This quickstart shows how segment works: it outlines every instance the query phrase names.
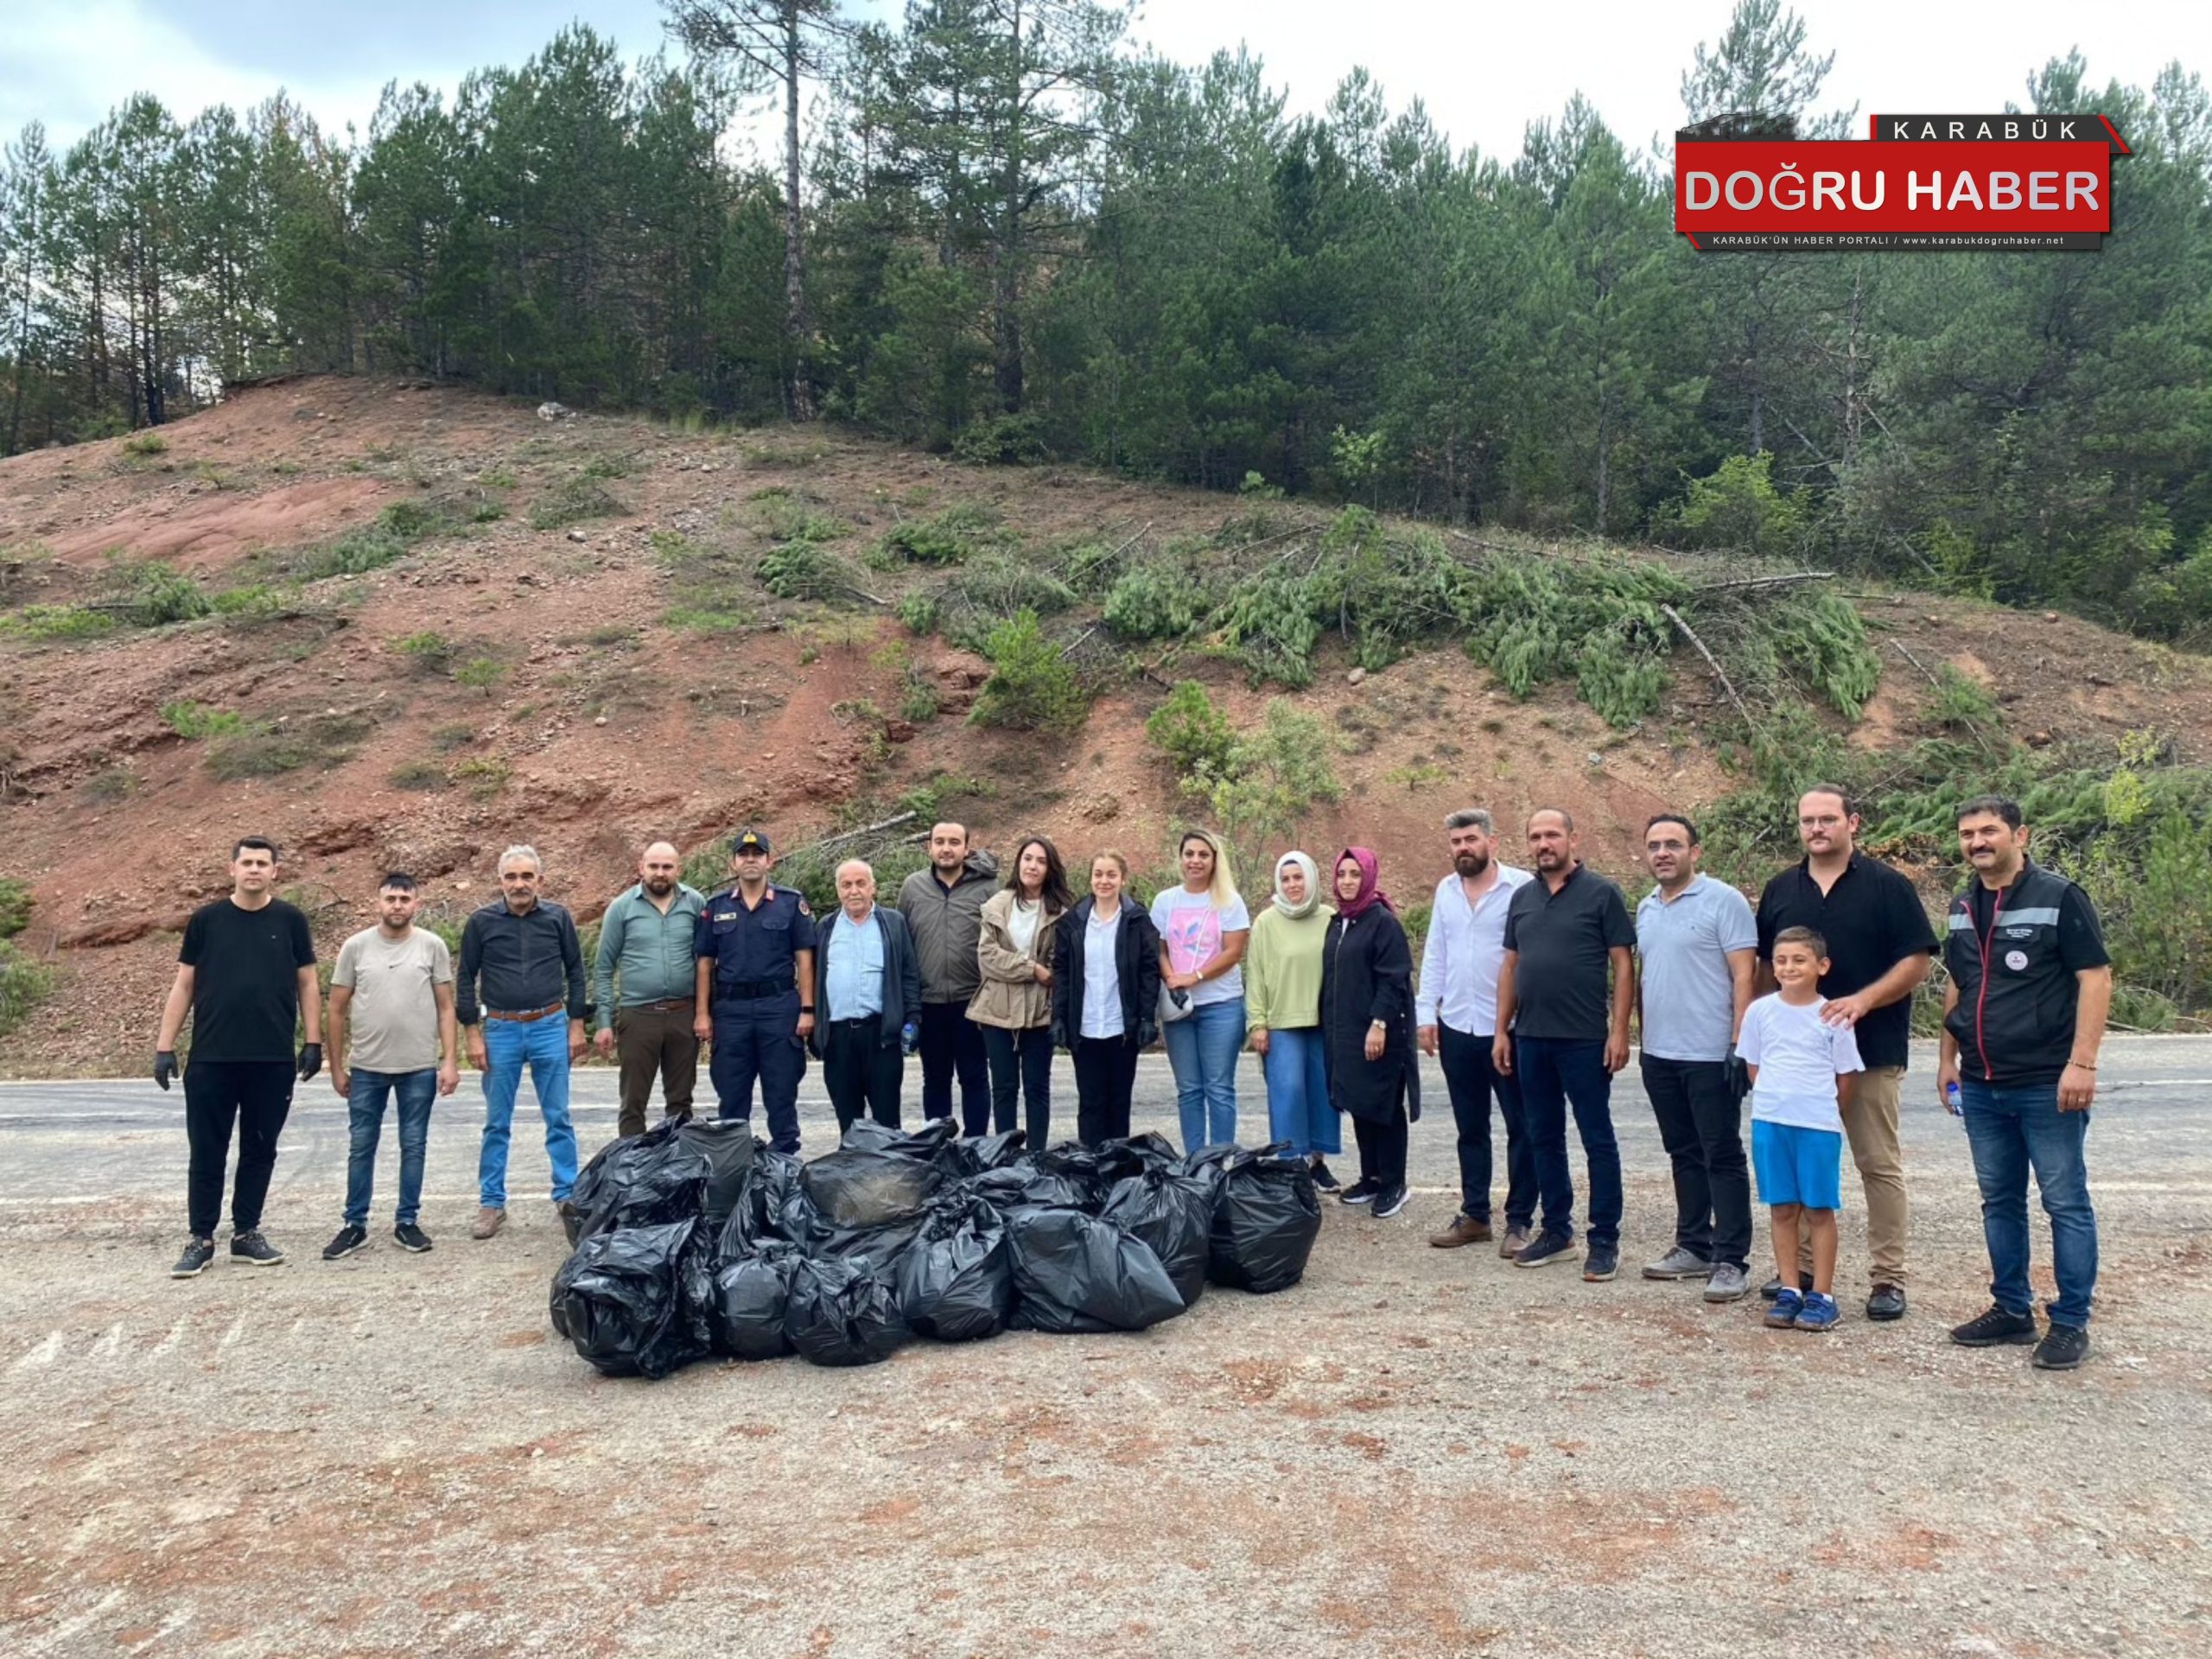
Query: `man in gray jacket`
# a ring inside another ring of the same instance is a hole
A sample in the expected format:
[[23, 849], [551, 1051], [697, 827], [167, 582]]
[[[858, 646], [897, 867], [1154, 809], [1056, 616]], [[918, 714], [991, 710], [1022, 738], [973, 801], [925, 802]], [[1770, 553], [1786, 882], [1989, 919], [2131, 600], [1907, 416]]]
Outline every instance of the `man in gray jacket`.
[[987, 1051], [981, 1028], [967, 1019], [966, 1007], [981, 982], [978, 949], [981, 909], [994, 890], [997, 866], [989, 854], [970, 847], [967, 829], [958, 823], [934, 824], [929, 840], [931, 867], [909, 876], [902, 885], [897, 906], [912, 934], [921, 980], [920, 1043], [925, 1119], [950, 1116], [954, 1076], [958, 1078], [963, 1131], [971, 1135], [988, 1133], [990, 1107]]

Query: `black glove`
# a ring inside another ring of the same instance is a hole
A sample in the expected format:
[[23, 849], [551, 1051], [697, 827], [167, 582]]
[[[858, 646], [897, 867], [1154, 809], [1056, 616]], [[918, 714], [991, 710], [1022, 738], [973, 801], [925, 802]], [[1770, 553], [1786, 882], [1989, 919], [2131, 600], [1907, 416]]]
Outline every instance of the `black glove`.
[[303, 1046], [298, 1059], [297, 1075], [300, 1080], [304, 1081], [313, 1078], [322, 1068], [322, 1048], [319, 1043], [309, 1043]]
[[1748, 1096], [1751, 1089], [1748, 1064], [1732, 1049], [1726, 1059], [1728, 1084], [1732, 1099], [1739, 1105]]
[[171, 1050], [161, 1050], [156, 1054], [152, 1074], [154, 1081], [165, 1091], [170, 1088], [170, 1079], [176, 1075], [179, 1070], [175, 1052]]

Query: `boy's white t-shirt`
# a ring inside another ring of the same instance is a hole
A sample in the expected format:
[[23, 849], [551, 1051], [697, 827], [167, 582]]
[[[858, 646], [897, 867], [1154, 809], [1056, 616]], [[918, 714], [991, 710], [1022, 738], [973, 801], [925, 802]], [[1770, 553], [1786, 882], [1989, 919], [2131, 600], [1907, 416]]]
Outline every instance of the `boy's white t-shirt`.
[[1837, 1103], [1836, 1077], [1866, 1070], [1851, 1028], [1825, 1024], [1821, 1017], [1827, 998], [1797, 1007], [1785, 1002], [1777, 992], [1754, 1001], [1746, 1012], [1736, 1050], [1740, 1059], [1759, 1069], [1751, 1099], [1752, 1119], [1842, 1134], [1843, 1126]]
[[[1160, 892], [1151, 907], [1151, 917], [1166, 945], [1171, 969], [1177, 973], [1198, 973], [1222, 952], [1225, 933], [1250, 930], [1250, 917], [1242, 897], [1234, 897], [1226, 906], [1216, 906], [1208, 893], [1193, 893], [1177, 886]], [[1242, 1000], [1244, 991], [1242, 964], [1194, 987], [1189, 993], [1192, 1007]]]

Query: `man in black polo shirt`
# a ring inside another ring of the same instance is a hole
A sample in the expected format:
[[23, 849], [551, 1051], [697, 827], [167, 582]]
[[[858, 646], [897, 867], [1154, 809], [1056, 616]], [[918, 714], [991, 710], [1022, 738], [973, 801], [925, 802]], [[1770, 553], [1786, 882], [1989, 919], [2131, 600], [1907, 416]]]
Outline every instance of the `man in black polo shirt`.
[[[1912, 994], [1926, 977], [1937, 942], [1916, 893], [1906, 878], [1854, 849], [1860, 819], [1844, 790], [1821, 783], [1805, 791], [1798, 804], [1798, 829], [1806, 859], [1768, 882], [1757, 911], [1762, 994], [1775, 988], [1770, 965], [1777, 934], [1791, 926], [1809, 927], [1825, 940], [1831, 965], [1817, 988], [1827, 1001], [1822, 1018], [1851, 1027], [1866, 1069], [1842, 1107], [1843, 1120], [1865, 1193], [1872, 1289], [1866, 1313], [1872, 1320], [1895, 1319], [1904, 1315], [1908, 1211], [1899, 1139], [1899, 1087], [1908, 1061]], [[1810, 1236], [1800, 1236], [1800, 1276], [1810, 1287]], [[1782, 1287], [1778, 1277], [1762, 1290], [1770, 1300]]]
[[[175, 1050], [188, 1011], [192, 1020], [192, 1046], [183, 1077], [189, 1153], [188, 1186], [190, 1236], [171, 1276], [195, 1277], [211, 1262], [233, 1123], [238, 1130], [238, 1156], [232, 1192], [231, 1255], [257, 1266], [281, 1263], [283, 1256], [258, 1230], [295, 1080], [310, 1078], [321, 1069], [321, 1008], [311, 935], [302, 912], [272, 894], [277, 854], [271, 842], [252, 836], [236, 842], [231, 861], [232, 894], [194, 911], [185, 928], [177, 971], [162, 1016], [153, 1077], [164, 1091], [178, 1069]], [[304, 1044], [295, 1063], [295, 1027], [304, 1028]]]
[[2017, 802], [1986, 795], [1962, 804], [1956, 817], [1961, 850], [1978, 878], [1950, 906], [1945, 955], [1949, 975], [1937, 1084], [1940, 1096], [1955, 1084], [1983, 1202], [1984, 1230], [1992, 1267], [1993, 1307], [1951, 1332], [1954, 1341], [1970, 1347], [2036, 1342], [2026, 1194], [2031, 1167], [2051, 1224], [2056, 1298], [2050, 1306], [2050, 1327], [2031, 1357], [2037, 1369], [2073, 1370], [2088, 1355], [2088, 1325], [2098, 1263], [2097, 1232], [2085, 1173], [2084, 1146], [2112, 991], [2112, 974], [2094, 906], [2081, 887], [2027, 860], [2029, 833]]
[[1590, 1173], [1590, 1217], [1584, 1279], [1599, 1282], [1615, 1277], [1623, 1201], [1620, 1160], [1610, 1112], [1610, 1078], [1628, 1062], [1630, 1013], [1634, 1001], [1634, 928], [1619, 887], [1581, 865], [1573, 820], [1566, 811], [1548, 808], [1531, 814], [1526, 834], [1537, 879], [1516, 889], [1506, 913], [1492, 1061], [1500, 1073], [1517, 1076], [1543, 1209], [1539, 1235], [1513, 1257], [1517, 1266], [1531, 1268], [1573, 1258], [1573, 1188], [1566, 1144], [1566, 1109], [1570, 1100]]

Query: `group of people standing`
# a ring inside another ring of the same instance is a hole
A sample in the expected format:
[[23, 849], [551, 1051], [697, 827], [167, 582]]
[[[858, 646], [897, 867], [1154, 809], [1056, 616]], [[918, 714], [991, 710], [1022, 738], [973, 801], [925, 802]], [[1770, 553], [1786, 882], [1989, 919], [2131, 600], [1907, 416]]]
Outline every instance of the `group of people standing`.
[[[1702, 1281], [1706, 1300], [1730, 1302], [1750, 1290], [1752, 1178], [1772, 1214], [1769, 1324], [1817, 1332], [1834, 1326], [1841, 1145], [1848, 1140], [1867, 1203], [1871, 1319], [1905, 1313], [1907, 1217], [1897, 1120], [1912, 997], [1938, 945], [1910, 882], [1856, 849], [1859, 817], [1843, 790], [1817, 785], [1798, 804], [1803, 860], [1769, 881], [1758, 905], [1700, 871], [1700, 837], [1686, 815], [1656, 814], [1643, 830], [1652, 887], [1631, 914], [1619, 886], [1583, 865], [1573, 817], [1548, 808], [1526, 821], [1529, 869], [1505, 863], [1491, 815], [1471, 807], [1445, 821], [1452, 868], [1434, 891], [1421, 966], [1370, 849], [1348, 847], [1325, 869], [1299, 850], [1275, 861], [1269, 904], [1250, 916], [1219, 837], [1192, 829], [1178, 843], [1179, 881], [1141, 906], [1118, 850], [1095, 854], [1081, 897], [1048, 838], [1021, 840], [1005, 877], [958, 823], [933, 826], [928, 861], [885, 906], [865, 861], [839, 866], [834, 914], [772, 881], [769, 837], [748, 828], [730, 842], [730, 885], [709, 896], [683, 883], [671, 844], [646, 848], [637, 883], [609, 904], [588, 972], [573, 917], [540, 895], [543, 861], [526, 845], [500, 857], [500, 897], [468, 917], [456, 963], [437, 936], [415, 927], [417, 884], [397, 872], [380, 884], [378, 924], [346, 941], [332, 977], [328, 1058], [353, 1124], [346, 1211], [327, 1259], [365, 1246], [376, 1147], [387, 1103], [397, 1098], [401, 1158], [395, 1237], [410, 1250], [431, 1248], [417, 1220], [430, 1104], [457, 1088], [461, 1046], [484, 1079], [477, 1239], [501, 1230], [512, 1117], [526, 1069], [543, 1117], [554, 1203], [565, 1206], [578, 1169], [568, 1083], [595, 1008], [599, 1051], [620, 1061], [620, 1133], [640, 1134], [656, 1077], [670, 1116], [690, 1116], [702, 1041], [721, 1116], [749, 1119], [758, 1083], [773, 1146], [799, 1151], [796, 1091], [811, 1053], [843, 1129], [864, 1114], [897, 1124], [906, 1058], [920, 1057], [923, 1111], [977, 1135], [1024, 1127], [1033, 1145], [1052, 1140], [1052, 1052], [1071, 1054], [1083, 1142], [1128, 1135], [1138, 1054], [1159, 1039], [1167, 1050], [1186, 1147], [1235, 1141], [1238, 1055], [1260, 1057], [1271, 1138], [1310, 1167], [1317, 1185], [1383, 1218], [1405, 1208], [1409, 1127], [1421, 1115], [1420, 1054], [1438, 1058], [1457, 1127], [1460, 1205], [1435, 1247], [1491, 1242], [1522, 1268], [1580, 1260], [1587, 1281], [1618, 1274], [1624, 1190], [1610, 1089], [1638, 1039], [1642, 1079], [1674, 1173], [1673, 1242], [1643, 1276]], [[1961, 807], [1960, 842], [1977, 880], [1951, 907], [1940, 1090], [1969, 1131], [1993, 1269], [1992, 1311], [1952, 1332], [1966, 1345], [2037, 1341], [2037, 1364], [2062, 1369], [2082, 1358], [2097, 1249], [2081, 1152], [2111, 984], [2094, 915], [2081, 889], [2026, 860], [2029, 833], [2012, 802], [1982, 797]], [[190, 918], [157, 1045], [155, 1079], [168, 1087], [187, 1014], [195, 1038], [186, 1069], [191, 1236], [174, 1273], [191, 1277], [211, 1262], [232, 1123], [240, 1132], [230, 1254], [264, 1266], [284, 1259], [257, 1225], [293, 1083], [315, 1076], [325, 1058], [313, 949], [303, 917], [272, 895], [276, 848], [251, 836], [232, 849], [233, 893]], [[2053, 1223], [2059, 1294], [2040, 1337], [2028, 1291], [2025, 1185], [2032, 1168]], [[1566, 1127], [1571, 1114], [1586, 1160], [1589, 1212], [1578, 1253]], [[1493, 1228], [1493, 1107], [1505, 1128], [1503, 1227]], [[1329, 1169], [1351, 1119], [1359, 1167], [1348, 1186]]]

